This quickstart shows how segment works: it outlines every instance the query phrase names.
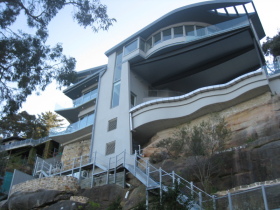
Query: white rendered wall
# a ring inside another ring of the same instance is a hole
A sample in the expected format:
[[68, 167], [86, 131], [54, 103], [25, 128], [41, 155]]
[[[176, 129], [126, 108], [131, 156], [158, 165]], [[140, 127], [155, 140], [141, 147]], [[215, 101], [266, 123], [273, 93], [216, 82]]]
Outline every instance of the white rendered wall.
[[[111, 102], [113, 81], [114, 69], [115, 63], [116, 53], [109, 56], [108, 65], [108, 69], [101, 78], [98, 101], [96, 112], [96, 121], [93, 144], [93, 152], [97, 151], [99, 153], [105, 155], [106, 149], [106, 144], [113, 141], [116, 141], [115, 148], [115, 153], [110, 155], [113, 156], [120, 153], [125, 150], [129, 153], [130, 152], [131, 142], [129, 120], [129, 100], [130, 96], [129, 85], [129, 62], [122, 63], [122, 67], [120, 93], [119, 105], [111, 109]], [[117, 128], [108, 132], [108, 121], [113, 119], [117, 117]]]
[[270, 77], [269, 80], [269, 84], [272, 94], [275, 94], [280, 95], [280, 84], [279, 86], [280, 80], [280, 74], [278, 74], [280, 73], [276, 74]]

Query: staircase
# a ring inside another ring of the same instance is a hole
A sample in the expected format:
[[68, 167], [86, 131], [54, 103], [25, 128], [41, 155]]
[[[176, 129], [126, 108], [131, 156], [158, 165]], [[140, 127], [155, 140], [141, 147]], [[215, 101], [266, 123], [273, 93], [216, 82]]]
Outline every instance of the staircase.
[[93, 185], [93, 180], [101, 177], [101, 174], [106, 180], [102, 182], [106, 184], [111, 183], [116, 183], [117, 181], [116, 174], [117, 176], [117, 169], [124, 167], [146, 186], [147, 194], [149, 190], [159, 189], [160, 196], [163, 191], [168, 191], [169, 188], [174, 188], [176, 183], [179, 189], [182, 194], [177, 199], [179, 203], [183, 203], [190, 198], [194, 199], [193, 202], [192, 209], [202, 209], [206, 206], [212, 206], [215, 198], [198, 188], [191, 182], [189, 182], [174, 172], [169, 173], [160, 168], [154, 166], [146, 159], [141, 156], [140, 152], [136, 151], [134, 155], [127, 154], [125, 151], [116, 156], [108, 158], [96, 152], [94, 154], [91, 160], [89, 155], [79, 157], [69, 161], [69, 165], [64, 165], [61, 163], [51, 163], [39, 158], [36, 162], [33, 175], [39, 177], [39, 178], [44, 177], [62, 175], [73, 175], [78, 171], [78, 178], [82, 184], [81, 175], [85, 167], [86, 168], [91, 167], [92, 171], [88, 178], [89, 182], [91, 182], [91, 188]]

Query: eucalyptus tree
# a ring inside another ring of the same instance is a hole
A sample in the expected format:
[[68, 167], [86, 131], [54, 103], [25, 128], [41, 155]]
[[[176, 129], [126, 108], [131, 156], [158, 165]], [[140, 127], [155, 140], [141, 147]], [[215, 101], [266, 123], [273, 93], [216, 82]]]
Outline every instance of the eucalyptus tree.
[[[107, 7], [98, 0], [18, 0], [0, 0], [0, 71], [0, 106], [4, 113], [15, 113], [21, 106], [21, 105], [31, 93], [37, 90], [44, 90], [53, 80], [57, 81], [59, 86], [69, 86], [75, 79], [75, 66], [76, 60], [72, 57], [68, 57], [63, 54], [63, 48], [61, 44], [57, 44], [52, 47], [46, 44], [49, 32], [47, 27], [50, 22], [64, 7], [73, 6], [73, 19], [81, 26], [86, 28], [89, 27], [95, 32], [102, 30], [108, 30], [115, 20], [114, 18], [109, 18], [107, 14]], [[25, 16], [28, 27], [32, 28], [34, 32], [33, 34], [22, 31], [13, 29], [14, 24], [18, 18]]]

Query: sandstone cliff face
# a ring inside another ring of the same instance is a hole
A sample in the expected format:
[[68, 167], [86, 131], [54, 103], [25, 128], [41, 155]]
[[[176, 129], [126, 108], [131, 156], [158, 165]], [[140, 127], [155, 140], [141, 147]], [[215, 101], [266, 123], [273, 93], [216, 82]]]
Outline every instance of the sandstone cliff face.
[[[276, 179], [279, 178], [280, 170], [280, 164], [279, 160], [280, 156], [280, 133], [271, 136], [260, 138], [243, 146], [246, 148], [237, 149], [233, 151], [227, 151], [217, 155], [223, 160], [221, 167], [219, 167], [218, 176], [213, 179], [213, 186], [217, 191], [226, 190], [237, 186], [250, 184], [263, 181]], [[201, 187], [199, 181], [193, 174], [191, 157], [187, 157], [174, 160], [168, 159], [164, 161], [159, 165], [165, 170], [170, 171], [174, 170], [174, 171], [190, 181], [194, 181], [197, 185]]]
[[[268, 92], [256, 98], [242, 103], [217, 113], [224, 118], [232, 132], [231, 138], [226, 144], [226, 149], [233, 148], [234, 151], [223, 152], [221, 155], [225, 165], [220, 169], [219, 175], [214, 181], [214, 186], [219, 190], [229, 189], [236, 186], [250, 184], [256, 182], [279, 178], [280, 166], [279, 160], [280, 152], [280, 95], [273, 96]], [[168, 171], [175, 170], [181, 175], [198, 182], [194, 177], [190, 175], [190, 170], [188, 170], [191, 164], [190, 158], [183, 158], [176, 160], [166, 160], [162, 163], [162, 167]], [[172, 137], [176, 128], [170, 128], [157, 133], [150, 140], [143, 152], [144, 156], [148, 157], [160, 149], [155, 146], [160, 140]], [[208, 119], [210, 115], [206, 115], [190, 122], [190, 126], [198, 125], [199, 123]], [[186, 124], [180, 125], [185, 126]]]
[[[269, 136], [274, 134], [280, 132], [280, 96], [278, 95], [272, 96], [270, 92], [268, 92], [260, 96], [250, 100], [234, 106], [217, 113], [219, 116], [224, 117], [226, 122], [228, 123], [228, 127], [231, 129], [232, 133], [231, 139], [226, 143], [226, 148], [236, 147], [247, 143], [248, 141], [252, 141], [258, 138]], [[144, 155], [148, 157], [156, 150], [155, 144], [161, 140], [171, 137], [176, 129], [177, 128], [170, 128], [165, 130], [161, 131], [154, 135], [146, 145], [145, 144]], [[185, 127], [189, 123], [190, 126], [195, 126], [208, 119], [212, 113], [203, 116], [185, 124], [180, 125]]]

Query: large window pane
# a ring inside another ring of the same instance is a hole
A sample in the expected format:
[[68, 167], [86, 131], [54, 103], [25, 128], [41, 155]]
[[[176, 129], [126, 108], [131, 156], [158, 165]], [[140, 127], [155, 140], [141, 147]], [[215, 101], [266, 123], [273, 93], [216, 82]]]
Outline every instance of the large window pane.
[[201, 26], [196, 26], [196, 30], [197, 36], [203, 36], [207, 33], [205, 33], [205, 28]]
[[141, 38], [140, 41], [140, 50], [145, 51], [145, 43]]
[[180, 27], [174, 27], [173, 31], [174, 29], [174, 38], [178, 37], [182, 37], [183, 35], [183, 26], [178, 26]]
[[126, 46], [125, 45], [124, 54], [126, 55], [135, 50], [138, 48], [138, 39], [135, 40]]
[[161, 40], [161, 33], [158, 33], [154, 35], [154, 45], [158, 44]]
[[148, 50], [152, 48], [152, 38], [151, 38], [147, 40], [146, 45], [146, 50]]
[[192, 25], [187, 25], [185, 26], [186, 36], [194, 36], [195, 35], [194, 32], [194, 26]]
[[136, 95], [135, 94], [131, 92], [130, 99], [131, 107], [134, 107], [136, 104]]
[[170, 39], [171, 39], [171, 28], [166, 30], [165, 30], [161, 33], [163, 33], [163, 41]]
[[114, 84], [113, 89], [112, 102], [111, 106], [112, 108], [118, 106], [119, 104], [120, 88], [120, 82], [118, 82]]
[[117, 53], [115, 66], [114, 77], [114, 82], [119, 81], [121, 79], [121, 75], [122, 61], [122, 51], [121, 51]]

